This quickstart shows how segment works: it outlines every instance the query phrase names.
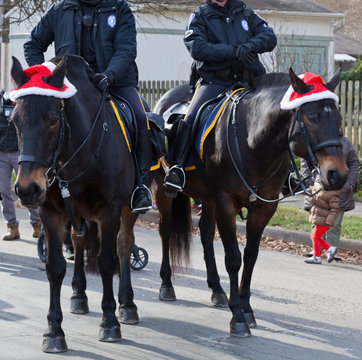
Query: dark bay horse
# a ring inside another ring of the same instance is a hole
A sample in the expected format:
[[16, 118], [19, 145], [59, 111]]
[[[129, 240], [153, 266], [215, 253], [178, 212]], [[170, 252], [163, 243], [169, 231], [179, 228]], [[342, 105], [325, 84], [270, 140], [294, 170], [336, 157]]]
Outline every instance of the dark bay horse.
[[[83, 251], [87, 244], [82, 228], [86, 219], [93, 238], [100, 237], [99, 248], [96, 260], [103, 284], [102, 312], [103, 316], [99, 332], [99, 340], [108, 342], [119, 341], [121, 337], [120, 325], [115, 314], [116, 304], [114, 297], [112, 281], [117, 263], [117, 252], [120, 260], [120, 268], [128, 268], [128, 270], [120, 281], [120, 288], [130, 282], [128, 258], [132, 249], [134, 239], [133, 228], [137, 216], [129, 212], [128, 204], [135, 182], [135, 171], [133, 158], [125, 138], [115, 116], [111, 105], [88, 79], [87, 70], [88, 66], [82, 58], [66, 54], [62, 59], [52, 59], [56, 66], [50, 76], [41, 79], [56, 91], [62, 89], [65, 76], [78, 91], [72, 97], [61, 99], [53, 96], [35, 95], [28, 95], [17, 98], [12, 120], [17, 128], [20, 152], [18, 176], [15, 185], [15, 190], [23, 205], [30, 207], [39, 207], [47, 244], [48, 255], [46, 269], [50, 287], [50, 303], [48, 315], [48, 329], [44, 335], [42, 348], [44, 352], [60, 352], [68, 350], [62, 325], [62, 313], [60, 301], [60, 291], [66, 268], [62, 250], [67, 222], [73, 217], [73, 240], [75, 247], [75, 268], [72, 281], [73, 293], [71, 300], [71, 312], [76, 313], [88, 313]], [[11, 73], [16, 89], [26, 85], [30, 80], [17, 59], [13, 58]], [[132, 300], [127, 298], [129, 308], [137, 309]], [[120, 304], [123, 294], [119, 295]]]
[[[230, 325], [230, 334], [239, 337], [251, 336], [250, 328], [257, 325], [250, 302], [250, 288], [253, 270], [257, 259], [260, 241], [263, 231], [276, 210], [280, 190], [287, 176], [290, 158], [289, 147], [294, 154], [308, 160], [318, 169], [325, 190], [341, 189], [347, 177], [347, 169], [338, 140], [338, 133], [341, 117], [333, 99], [321, 99], [303, 104], [297, 110], [281, 110], [280, 103], [290, 84], [297, 94], [307, 94], [311, 88], [290, 70], [289, 75], [280, 72], [256, 78], [256, 88], [241, 99], [237, 96], [227, 102], [214, 129], [210, 132], [203, 159], [194, 151], [193, 157], [197, 170], [186, 172], [186, 183], [183, 193], [179, 193], [175, 199], [166, 198], [163, 185], [164, 171], [159, 171], [156, 177], [156, 200], [160, 213], [159, 231], [162, 239], [163, 249], [163, 259], [160, 273], [162, 280], [160, 299], [172, 301], [175, 297], [171, 281], [171, 271], [169, 253], [177, 259], [180, 255], [188, 256], [190, 233], [190, 197], [202, 200], [203, 209], [201, 218], [199, 223], [207, 271], [207, 282], [212, 291], [212, 302], [216, 305], [223, 305], [225, 298], [219, 279], [214, 258], [213, 241], [216, 224], [220, 233], [225, 252], [225, 264], [230, 280], [230, 294], [228, 304], [232, 314]], [[171, 105], [191, 99], [187, 86], [183, 85], [165, 94], [156, 105], [154, 111], [162, 115]], [[243, 257], [244, 264], [240, 285], [238, 277], [241, 266], [241, 255], [236, 236], [236, 217], [244, 207], [248, 209], [246, 228], [247, 239]], [[338, 71], [325, 86], [332, 93], [339, 81]]]

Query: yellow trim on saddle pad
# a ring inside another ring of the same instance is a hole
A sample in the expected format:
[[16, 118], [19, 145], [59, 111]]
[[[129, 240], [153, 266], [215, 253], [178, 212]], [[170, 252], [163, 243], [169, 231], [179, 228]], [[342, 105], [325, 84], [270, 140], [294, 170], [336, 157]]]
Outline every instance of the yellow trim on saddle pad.
[[150, 169], [150, 171], [153, 171], [159, 169], [161, 165], [161, 158], [159, 158], [158, 157], [157, 162], [156, 164], [151, 166]]
[[131, 148], [127, 136], [124, 124], [120, 116], [117, 108], [111, 99], [110, 102], [111, 104], [117, 119], [120, 126], [125, 139], [129, 150], [129, 152], [131, 152]]
[[206, 130], [201, 139], [200, 144], [200, 158], [203, 162], [203, 153], [204, 143], [208, 135], [211, 131], [215, 125], [218, 119], [226, 104], [234, 94], [242, 90], [244, 90], [244, 88], [240, 88], [235, 90], [229, 95], [227, 95], [227, 96], [217, 113], [211, 124]]
[[[183, 167], [184, 171], [189, 171], [196, 170], [196, 166], [194, 165], [190, 165], [192, 166]], [[169, 169], [171, 166], [172, 165], [168, 163], [164, 157], [164, 159], [165, 163]]]

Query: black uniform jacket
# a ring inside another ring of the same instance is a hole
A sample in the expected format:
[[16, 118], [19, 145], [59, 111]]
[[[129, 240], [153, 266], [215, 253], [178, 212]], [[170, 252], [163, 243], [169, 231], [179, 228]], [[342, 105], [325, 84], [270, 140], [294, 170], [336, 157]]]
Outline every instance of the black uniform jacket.
[[[135, 61], [137, 53], [135, 19], [126, 1], [122, 0], [104, 0], [96, 6], [92, 34], [95, 47], [96, 61], [99, 72], [106, 72], [110, 79], [110, 86], [125, 85], [138, 86], [138, 73]], [[80, 43], [81, 39], [82, 15], [80, 3], [76, 0], [63, 0], [54, 4], [42, 17], [40, 21], [31, 33], [29, 38], [24, 45], [25, 58], [29, 66], [44, 63], [44, 53], [50, 44], [54, 41], [55, 54], [60, 56], [66, 53], [80, 55], [81, 48]]]
[[[239, 45], [248, 42], [252, 44], [254, 53], [262, 53], [272, 51], [277, 43], [277, 39], [272, 28], [249, 7], [246, 6], [242, 0], [229, 0], [225, 8], [212, 4], [210, 0], [206, 0], [204, 5], [198, 8], [190, 17], [184, 38], [184, 42], [192, 57], [197, 63], [197, 69], [200, 76], [208, 83], [224, 83], [231, 72], [241, 72], [240, 70], [247, 70], [251, 72], [256, 76], [265, 73], [265, 69], [256, 55], [254, 63], [248, 66], [235, 60], [236, 50]], [[226, 74], [225, 78], [220, 80], [220, 74]]]

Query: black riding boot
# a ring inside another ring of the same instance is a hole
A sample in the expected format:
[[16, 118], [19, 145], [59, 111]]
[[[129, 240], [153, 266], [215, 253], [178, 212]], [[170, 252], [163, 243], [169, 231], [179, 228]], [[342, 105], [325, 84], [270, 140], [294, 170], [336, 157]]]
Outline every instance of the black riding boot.
[[172, 166], [169, 170], [168, 175], [167, 173], [164, 180], [164, 184], [166, 188], [165, 194], [169, 197], [174, 198], [177, 196], [177, 192], [183, 190], [185, 183], [185, 174], [183, 168], [184, 163], [187, 159], [191, 145], [190, 137], [192, 129], [186, 122], [181, 120], [177, 130], [172, 159]]
[[150, 133], [148, 130], [139, 132], [139, 137], [136, 152], [136, 166], [137, 186], [132, 195], [131, 200], [131, 211], [134, 213], [143, 214], [148, 210], [152, 208], [152, 196], [151, 192], [145, 184], [150, 170], [151, 162], [151, 148]]

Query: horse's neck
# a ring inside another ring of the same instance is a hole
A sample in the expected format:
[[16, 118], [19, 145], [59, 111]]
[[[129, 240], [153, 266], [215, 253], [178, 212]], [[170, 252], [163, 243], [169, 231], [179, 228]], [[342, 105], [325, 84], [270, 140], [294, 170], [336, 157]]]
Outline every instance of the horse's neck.
[[[92, 134], [88, 140], [86, 140], [89, 133], [90, 133], [93, 124], [96, 119], [97, 108], [92, 110], [92, 107], [75, 100], [67, 103], [64, 108], [65, 120], [64, 146], [63, 146], [61, 155], [66, 159], [72, 156], [75, 151], [81, 146], [82, 146], [82, 152], [87, 151], [91, 151], [97, 138], [96, 133], [97, 129], [92, 130]], [[98, 101], [96, 103], [98, 107]]]
[[287, 150], [287, 137], [291, 114], [290, 112], [280, 110], [279, 101], [271, 101], [265, 100], [262, 106], [256, 106], [251, 109], [247, 119], [247, 141], [249, 148], [253, 151], [267, 151], [275, 153], [283, 152]]

